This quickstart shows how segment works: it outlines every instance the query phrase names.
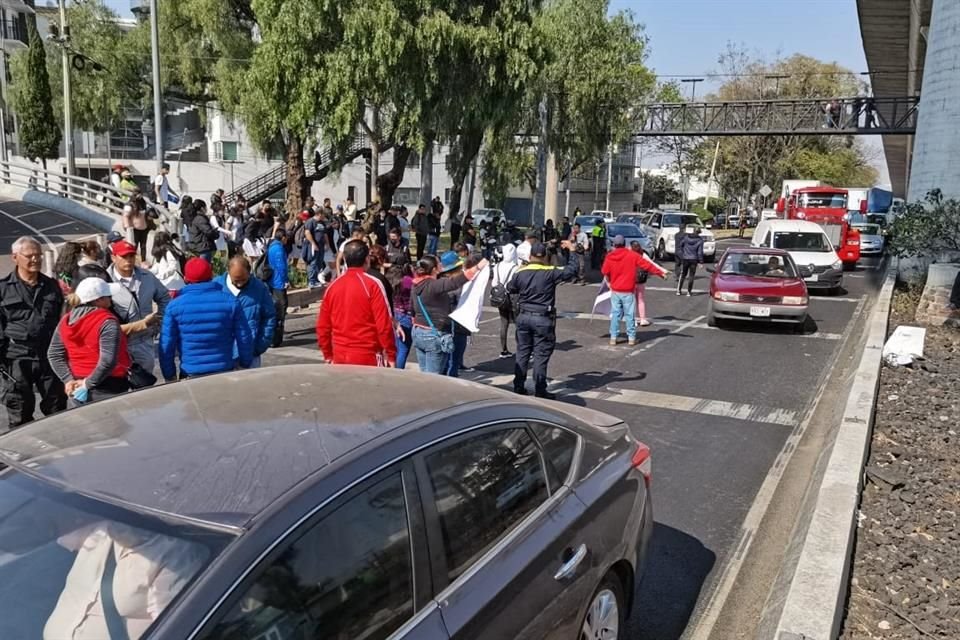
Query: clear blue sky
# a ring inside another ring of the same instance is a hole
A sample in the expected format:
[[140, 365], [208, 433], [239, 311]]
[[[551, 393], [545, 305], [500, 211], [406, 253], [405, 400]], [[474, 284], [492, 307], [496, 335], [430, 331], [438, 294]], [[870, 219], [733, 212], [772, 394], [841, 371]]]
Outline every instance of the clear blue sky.
[[[658, 74], [700, 77], [718, 69], [717, 59], [728, 43], [743, 44], [753, 56], [770, 60], [799, 52], [826, 61], [834, 61], [856, 72], [866, 71], [855, 0], [611, 0], [611, 11], [630, 10], [644, 26], [650, 41], [650, 65]], [[879, 140], [870, 136], [868, 142], [883, 182], [888, 181]], [[124, 16], [129, 16], [130, 0], [106, 0], [107, 4]], [[710, 91], [710, 86], [698, 85], [697, 92]]]

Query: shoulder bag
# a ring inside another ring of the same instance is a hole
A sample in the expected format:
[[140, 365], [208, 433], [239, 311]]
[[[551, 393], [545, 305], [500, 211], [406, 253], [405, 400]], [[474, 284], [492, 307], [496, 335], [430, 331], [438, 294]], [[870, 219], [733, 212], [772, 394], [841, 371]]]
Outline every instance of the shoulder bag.
[[425, 307], [419, 294], [416, 297], [421, 311], [434, 334], [439, 340], [441, 351], [446, 354], [452, 354], [454, 351], [454, 341], [452, 333], [443, 333], [439, 332], [433, 323]]

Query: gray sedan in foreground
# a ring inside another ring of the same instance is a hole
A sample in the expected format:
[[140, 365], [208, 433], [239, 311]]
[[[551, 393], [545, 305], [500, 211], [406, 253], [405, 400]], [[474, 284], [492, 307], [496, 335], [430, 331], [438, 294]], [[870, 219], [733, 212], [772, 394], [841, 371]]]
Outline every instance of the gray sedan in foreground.
[[451, 639], [609, 640], [622, 638], [651, 533], [650, 452], [618, 418], [576, 406], [520, 397], [489, 386], [406, 371], [340, 366], [287, 366], [197, 378], [121, 396], [41, 420], [0, 437], [0, 638], [35, 639], [126, 637], [176, 640]]

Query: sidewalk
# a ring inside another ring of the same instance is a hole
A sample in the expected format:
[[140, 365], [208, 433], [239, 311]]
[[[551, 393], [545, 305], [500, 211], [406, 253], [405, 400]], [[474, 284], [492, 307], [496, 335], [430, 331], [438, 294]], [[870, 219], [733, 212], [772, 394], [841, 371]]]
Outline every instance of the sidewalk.
[[[899, 639], [928, 637], [960, 638], [960, 521], [960, 451], [957, 434], [960, 428], [960, 330], [929, 327], [926, 338], [925, 359], [908, 368], [883, 367], [870, 455], [866, 467], [866, 480], [862, 497], [847, 612], [841, 636], [844, 640], [867, 638]], [[889, 331], [900, 325], [912, 325], [916, 300], [901, 292], [895, 296]]]

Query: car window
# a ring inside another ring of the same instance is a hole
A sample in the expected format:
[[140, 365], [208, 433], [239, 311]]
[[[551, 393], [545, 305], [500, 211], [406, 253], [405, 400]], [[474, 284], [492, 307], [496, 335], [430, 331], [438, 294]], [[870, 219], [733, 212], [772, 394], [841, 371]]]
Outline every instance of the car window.
[[536, 423], [532, 427], [536, 436], [539, 441], [548, 465], [551, 469], [558, 484], [566, 483], [572, 467], [578, 439], [575, 434], [562, 428]]
[[798, 277], [793, 262], [786, 256], [772, 256], [768, 254], [734, 253], [728, 253], [721, 266], [720, 271], [721, 275], [731, 275], [782, 279]]
[[829, 240], [823, 233], [813, 232], [778, 232], [774, 234], [774, 248], [790, 251], [811, 252], [832, 252], [834, 250]]
[[426, 456], [425, 461], [443, 540], [449, 579], [453, 581], [504, 534], [547, 499], [547, 487], [543, 463], [535, 442], [525, 428], [517, 427], [486, 432], [454, 443]]
[[401, 474], [396, 473], [350, 499], [313, 526], [265, 569], [229, 612], [205, 638], [209, 640], [283, 640], [361, 638], [372, 640], [387, 638], [413, 615], [413, 583], [409, 530]]

